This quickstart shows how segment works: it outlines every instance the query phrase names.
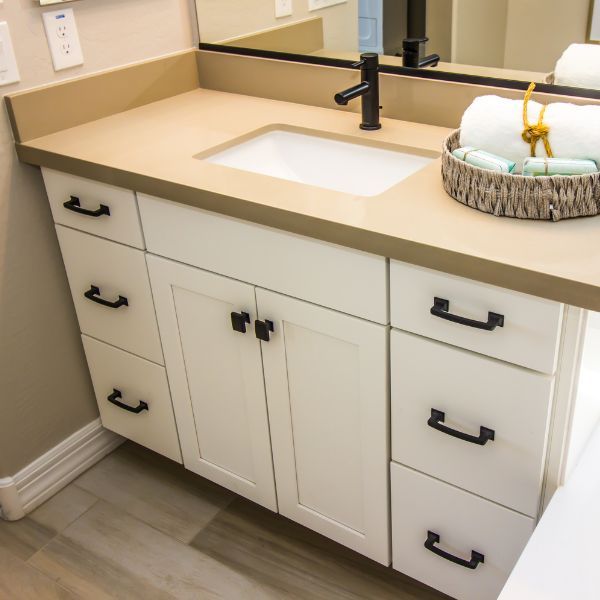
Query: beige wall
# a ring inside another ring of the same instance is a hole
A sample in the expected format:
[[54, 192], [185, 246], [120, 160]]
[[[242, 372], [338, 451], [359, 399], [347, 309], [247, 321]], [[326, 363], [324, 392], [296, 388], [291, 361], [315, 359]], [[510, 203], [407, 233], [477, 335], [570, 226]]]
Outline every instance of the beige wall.
[[470, 65], [493, 66], [503, 66], [505, 49], [507, 14], [507, 0], [453, 0], [452, 34], [452, 57], [451, 61]]
[[274, 0], [196, 0], [200, 37], [202, 42], [215, 42], [308, 18], [318, 16], [323, 18], [324, 39], [325, 47], [330, 50], [352, 50], [358, 47], [358, 0], [352, 0], [320, 10], [308, 12], [308, 0], [293, 0], [293, 15], [275, 20], [274, 9]]
[[[40, 174], [37, 169], [18, 163], [4, 106], [0, 115], [0, 477], [11, 475], [98, 415], [85, 363], [72, 303]], [[0, 20], [9, 24], [22, 78], [21, 84], [0, 87], [0, 95], [21, 89], [191, 47], [193, 42], [191, 8], [188, 0], [82, 0], [68, 5], [74, 9], [85, 59], [84, 66], [54, 74], [41, 21], [41, 9], [30, 0], [9, 0], [0, 5]]]
[[508, 0], [507, 34], [504, 67], [509, 68], [551, 72], [557, 60], [568, 45], [575, 42], [584, 43], [586, 38], [590, 0]]

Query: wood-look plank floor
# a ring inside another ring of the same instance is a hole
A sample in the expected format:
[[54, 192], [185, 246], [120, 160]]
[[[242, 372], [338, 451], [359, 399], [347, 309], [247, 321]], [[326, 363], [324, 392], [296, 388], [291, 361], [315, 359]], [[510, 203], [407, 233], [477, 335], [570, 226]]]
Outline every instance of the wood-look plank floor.
[[0, 600], [144, 599], [249, 600], [442, 600], [447, 597], [349, 550], [303, 527], [237, 496], [134, 444], [126, 443], [24, 519], [12, 523], [0, 520]]

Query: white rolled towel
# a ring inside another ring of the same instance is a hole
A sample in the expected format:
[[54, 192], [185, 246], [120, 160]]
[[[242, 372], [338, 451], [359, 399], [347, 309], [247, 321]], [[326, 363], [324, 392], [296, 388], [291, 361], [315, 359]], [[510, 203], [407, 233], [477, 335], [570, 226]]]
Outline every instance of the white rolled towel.
[[600, 89], [600, 45], [592, 44], [570, 44], [565, 50], [556, 63], [554, 74], [554, 83], [557, 85], [580, 87], [591, 89]]
[[[530, 156], [530, 145], [522, 139], [523, 128], [523, 100], [512, 100], [492, 95], [477, 97], [465, 112], [461, 122], [460, 145], [475, 147], [516, 162], [515, 172], [521, 173], [524, 158]], [[550, 127], [548, 138], [554, 156], [558, 158], [589, 159], [594, 160], [600, 168], [600, 106], [585, 105], [581, 106], [568, 103], [554, 103], [547, 106], [542, 122]], [[543, 105], [530, 99], [528, 103], [528, 122], [536, 125]], [[540, 139], [537, 144], [536, 156], [546, 156], [543, 143]]]

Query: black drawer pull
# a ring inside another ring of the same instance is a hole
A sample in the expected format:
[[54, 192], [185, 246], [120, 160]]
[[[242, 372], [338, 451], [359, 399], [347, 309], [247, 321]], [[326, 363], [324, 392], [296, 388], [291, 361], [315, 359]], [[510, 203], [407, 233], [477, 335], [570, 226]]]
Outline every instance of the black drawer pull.
[[432, 531], [428, 531], [428, 537], [424, 544], [426, 549], [443, 558], [451, 562], [469, 569], [476, 569], [478, 565], [484, 563], [484, 555], [476, 551], [472, 550], [470, 560], [463, 559], [447, 552], [434, 545], [440, 542], [440, 536]]
[[141, 400], [139, 402], [138, 406], [134, 407], [128, 405], [124, 403], [119, 401], [118, 398], [122, 398], [122, 392], [114, 388], [112, 393], [106, 398], [109, 402], [122, 409], [135, 414], [138, 414], [145, 410], [150, 411], [147, 403]]
[[250, 323], [250, 315], [245, 312], [241, 312], [237, 313], [235, 312], [231, 312], [231, 321], [233, 330], [245, 334], [247, 330], [246, 325]]
[[110, 301], [103, 299], [100, 295], [100, 290], [96, 285], [91, 285], [89, 290], [84, 293], [84, 296], [88, 299], [96, 303], [107, 307], [116, 309], [122, 306], [128, 306], [128, 299], [125, 297], [119, 295], [117, 301]]
[[266, 342], [270, 341], [270, 332], [274, 332], [274, 325], [272, 321], [268, 320], [263, 321], [257, 320], [255, 322], [255, 334], [257, 338], [261, 340]]
[[81, 207], [79, 198], [75, 196], [70, 196], [70, 200], [63, 203], [63, 206], [67, 209], [72, 211], [76, 213], [92, 217], [99, 217], [103, 215], [110, 216], [110, 211], [109, 207], [103, 204], [100, 204], [98, 209], [94, 210], [89, 210]]
[[471, 443], [483, 446], [489, 441], [493, 441], [495, 437], [495, 431], [484, 426], [480, 426], [480, 432], [479, 436], [471, 435], [454, 429], [442, 424], [445, 419], [445, 413], [436, 409], [431, 408], [431, 415], [427, 422], [429, 426], [439, 431], [449, 435]]
[[493, 312], [488, 312], [488, 318], [487, 322], [480, 321], [471, 319], [450, 313], [449, 310], [450, 304], [448, 300], [436, 297], [434, 297], [434, 304], [430, 310], [431, 314], [442, 319], [456, 323], [483, 330], [492, 331], [497, 327], [504, 327], [504, 316]]

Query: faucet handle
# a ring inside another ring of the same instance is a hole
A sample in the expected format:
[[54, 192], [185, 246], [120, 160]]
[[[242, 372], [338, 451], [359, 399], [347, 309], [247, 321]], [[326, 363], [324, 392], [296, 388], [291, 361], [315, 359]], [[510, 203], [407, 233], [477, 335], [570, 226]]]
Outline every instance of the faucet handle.
[[359, 61], [351, 64], [352, 69], [353, 68], [357, 68], [360, 67], [365, 64], [365, 60], [363, 59]]

